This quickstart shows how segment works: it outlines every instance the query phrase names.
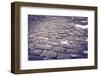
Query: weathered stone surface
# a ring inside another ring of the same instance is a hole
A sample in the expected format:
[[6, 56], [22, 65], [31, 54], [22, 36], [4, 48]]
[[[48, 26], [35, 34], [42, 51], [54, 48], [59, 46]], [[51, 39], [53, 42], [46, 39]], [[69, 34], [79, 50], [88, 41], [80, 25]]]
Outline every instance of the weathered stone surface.
[[47, 43], [53, 46], [59, 46], [59, 42], [57, 42], [53, 41], [55, 42], [51, 41], [53, 42], [49, 42]]
[[52, 57], [50, 58], [55, 57], [57, 56], [57, 52], [53, 51], [48, 51], [46, 52], [45, 52], [44, 56], [47, 57]]
[[60, 59], [70, 59], [71, 57], [71, 55], [63, 53], [58, 53], [58, 54], [57, 58]]
[[66, 49], [66, 54], [78, 54], [80, 52], [78, 50], [74, 49]]
[[81, 45], [74, 45], [74, 49], [82, 51], [83, 49], [83, 51], [86, 50], [87, 50], [87, 46]]
[[87, 55], [84, 57], [85, 54], [70, 54], [72, 58], [87, 58]]
[[44, 57], [44, 60], [51, 60], [53, 58], [49, 57]]
[[[82, 58], [86, 58], [88, 53], [87, 50], [88, 52], [88, 28], [81, 28], [86, 25], [87, 25], [88, 19], [87, 17], [79, 17], [69, 16], [64, 17], [60, 16], [62, 17], [56, 16], [33, 16], [33, 19], [31, 16], [31, 19], [32, 20], [28, 21], [32, 23], [29, 23], [28, 38], [28, 49], [30, 49], [31, 54], [29, 52], [29, 57], [32, 57], [31, 59], [36, 60], [36, 59], [39, 60], [39, 59], [41, 60], [58, 59], [67, 59]], [[30, 55], [32, 54], [32, 56]], [[38, 58], [37, 56], [38, 54]], [[34, 19], [35, 18], [37, 19]], [[36, 50], [33, 50], [34, 49]]]
[[36, 44], [34, 47], [34, 48], [39, 49], [47, 49], [49, 50], [53, 47], [50, 45], [44, 45]]
[[28, 58], [30, 60], [43, 60], [44, 57], [36, 55], [29, 55]]
[[34, 48], [34, 46], [31, 42], [29, 45], [28, 43], [28, 48]]
[[31, 54], [40, 55], [44, 52], [44, 50], [38, 49], [31, 49], [30, 52]]
[[65, 48], [61, 47], [53, 47], [52, 50], [59, 52], [64, 52], [65, 50]]
[[66, 44], [60, 44], [60, 47], [67, 48], [74, 48], [70, 45]]
[[88, 54], [88, 50], [85, 50], [81, 52], [84, 54]]

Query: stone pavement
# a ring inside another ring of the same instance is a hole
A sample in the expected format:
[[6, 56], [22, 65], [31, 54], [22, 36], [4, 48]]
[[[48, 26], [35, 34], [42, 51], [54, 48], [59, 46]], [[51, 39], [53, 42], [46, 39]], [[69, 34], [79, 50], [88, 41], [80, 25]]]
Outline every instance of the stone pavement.
[[80, 26], [86, 26], [88, 24], [87, 17], [66, 17], [60, 16], [62, 17], [58, 16], [38, 16], [32, 17], [34, 16], [29, 16], [29, 21], [30, 21], [32, 22], [29, 22], [28, 34], [28, 53], [29, 51], [28, 58], [30, 60], [41, 60], [58, 59], [70, 59], [83, 58], [87, 58], [88, 56], [88, 40], [87, 42], [88, 36], [88, 28], [86, 28], [84, 29], [80, 27], [76, 27], [76, 23], [77, 24]]

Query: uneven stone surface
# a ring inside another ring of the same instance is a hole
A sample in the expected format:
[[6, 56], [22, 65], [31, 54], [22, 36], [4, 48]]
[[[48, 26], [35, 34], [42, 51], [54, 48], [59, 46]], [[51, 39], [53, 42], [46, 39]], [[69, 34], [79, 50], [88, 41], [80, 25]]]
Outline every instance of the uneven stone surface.
[[53, 47], [52, 46], [47, 44], [48, 45], [43, 45], [37, 44], [33, 47], [36, 49], [42, 49], [49, 50]]
[[47, 58], [52, 57], [50, 58], [55, 57], [57, 56], [57, 52], [53, 51], [46, 51], [43, 56], [47, 57], [49, 57]]
[[60, 53], [59, 52], [57, 58], [60, 59], [71, 59], [72, 57], [70, 54]]
[[28, 59], [31, 60], [43, 60], [60, 59], [70, 59], [87, 58], [88, 56], [88, 27], [87, 29], [88, 22], [88, 18], [86, 17], [82, 17], [66, 16], [43, 16], [33, 15], [29, 15], [28, 18]]
[[65, 50], [65, 48], [61, 47], [53, 47], [52, 50], [58, 52], [64, 52]]
[[44, 52], [44, 50], [38, 49], [31, 49], [30, 52], [31, 54], [40, 55]]

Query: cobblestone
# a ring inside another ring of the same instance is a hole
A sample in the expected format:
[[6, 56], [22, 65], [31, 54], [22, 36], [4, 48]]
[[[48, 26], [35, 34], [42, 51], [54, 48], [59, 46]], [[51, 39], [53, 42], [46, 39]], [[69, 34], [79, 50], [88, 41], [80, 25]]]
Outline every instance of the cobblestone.
[[57, 52], [53, 51], [46, 51], [44, 55], [42, 55], [49, 58], [50, 56], [50, 58], [55, 57], [57, 56]]
[[[30, 49], [29, 52], [28, 57], [29, 55], [29, 60], [42, 60], [59, 59], [66, 59], [83, 58], [87, 58], [88, 54], [88, 28], [82, 29], [84, 28], [80, 28], [86, 25], [88, 25], [88, 18], [86, 17], [77, 17], [71, 16], [67, 17], [61, 16], [62, 17], [58, 16], [34, 16], [36, 15], [32, 16], [32, 14], [29, 18], [28, 36], [28, 49]], [[80, 27], [76, 27], [76, 23], [78, 25], [80, 25]]]

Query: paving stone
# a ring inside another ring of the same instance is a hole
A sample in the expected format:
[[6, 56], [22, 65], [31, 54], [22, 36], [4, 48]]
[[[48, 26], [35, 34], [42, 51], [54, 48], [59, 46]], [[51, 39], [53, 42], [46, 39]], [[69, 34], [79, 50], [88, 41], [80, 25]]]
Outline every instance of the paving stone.
[[54, 42], [56, 41], [52, 42], [54, 41], [51, 42], [51, 41], [47, 43], [53, 46], [59, 46], [59, 42]]
[[57, 58], [60, 59], [70, 59], [71, 57], [71, 55], [69, 54], [62, 53], [58, 53]]
[[28, 58], [28, 60], [43, 60], [44, 57], [39, 56], [35, 55], [29, 55]]
[[60, 31], [59, 29], [57, 33], [60, 34], [65, 34], [65, 31], [60, 29]]
[[31, 48], [30, 53], [36, 55], [41, 55], [44, 51], [45, 50], [36, 49], [32, 49]]
[[87, 54], [86, 56], [83, 54], [70, 54], [73, 59], [80, 58], [87, 58]]
[[61, 47], [53, 47], [52, 50], [59, 52], [64, 52], [65, 50], [65, 48]]
[[88, 47], [83, 45], [74, 45], [74, 49], [81, 51], [87, 50]]
[[46, 50], [47, 49], [49, 50], [53, 47], [50, 45], [44, 45], [36, 44], [34, 48], [39, 49], [45, 49]]
[[79, 51], [74, 49], [66, 49], [66, 54], [75, 54], [79, 53]]
[[66, 44], [60, 44], [60, 47], [67, 48], [74, 48], [70, 45]]
[[48, 51], [46, 52], [45, 52], [44, 56], [47, 57], [52, 57], [50, 58], [55, 57], [57, 56], [57, 52], [52, 51]]
[[48, 45], [48, 41], [46, 40], [40, 40], [35, 44], [42, 45]]
[[47, 60], [51, 60], [53, 58], [49, 57], [45, 57], [42, 59]]

